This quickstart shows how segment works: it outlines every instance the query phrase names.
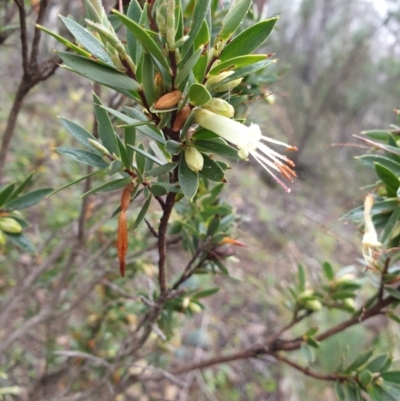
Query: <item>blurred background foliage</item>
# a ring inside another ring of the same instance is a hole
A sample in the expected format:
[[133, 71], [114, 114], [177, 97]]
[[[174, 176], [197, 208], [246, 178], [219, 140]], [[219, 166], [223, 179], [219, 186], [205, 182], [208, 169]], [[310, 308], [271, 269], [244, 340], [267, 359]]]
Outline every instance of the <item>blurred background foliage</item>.
[[[308, 267], [311, 282], [317, 282], [323, 260], [330, 259], [336, 267], [356, 264], [361, 254], [361, 238], [356, 229], [338, 220], [345, 212], [361, 202], [366, 192], [358, 189], [371, 181], [370, 172], [354, 161], [353, 157], [364, 152], [363, 145], [351, 136], [362, 130], [385, 127], [397, 119], [392, 109], [398, 107], [400, 88], [400, 7], [396, 1], [324, 0], [257, 0], [255, 11], [269, 17], [279, 14], [280, 19], [264, 52], [275, 53], [280, 61], [261, 78], [267, 83], [241, 111], [257, 120], [268, 135], [286, 140], [299, 148], [296, 158], [298, 176], [289, 196], [276, 187], [260, 172], [249, 166], [228, 175], [229, 187], [223, 194], [240, 217], [241, 239], [248, 247], [237, 252], [237, 260], [231, 262], [231, 268], [239, 280], [217, 277], [214, 282], [221, 287], [218, 297], [208, 301], [209, 310], [190, 321], [182, 314], [181, 329], [172, 331], [169, 352], [192, 355], [199, 351], [205, 356], [211, 350], [224, 350], [227, 344], [248, 344], [264, 334], [265, 325], [272, 333], [279, 321], [291, 318], [278, 289], [294, 278], [299, 260]], [[10, 388], [6, 400], [27, 399], [26, 388], [36, 385], [44, 395], [71, 383], [40, 380], [44, 373], [56, 366], [62, 370], [67, 362], [53, 351], [66, 349], [92, 350], [98, 347], [112, 355], [114, 344], [122, 339], [124, 331], [137, 324], [137, 303], [120, 302], [113, 281], [128, 294], [140, 290], [147, 294], [148, 278], [154, 278], [156, 257], [148, 230], [142, 226], [131, 243], [128, 263], [131, 280], [123, 282], [118, 276], [115, 246], [116, 218], [110, 220], [109, 194], [88, 198], [84, 219], [87, 224], [85, 247], [78, 247], [74, 239], [79, 232], [82, 188], [72, 187], [26, 211], [25, 215], [31, 224], [26, 233], [39, 252], [32, 256], [8, 247], [0, 255], [0, 299], [5, 309], [17, 291], [18, 299], [0, 323], [0, 338], [7, 339], [0, 348], [6, 357], [0, 357], [0, 388]], [[0, 185], [22, 180], [35, 170], [32, 188], [58, 187], [83, 175], [83, 167], [60, 157], [53, 149], [72, 140], [59, 123], [58, 115], [76, 121], [90, 130], [93, 123], [91, 83], [59, 68], [54, 76], [34, 88], [25, 99]], [[223, 365], [198, 377], [187, 399], [172, 385], [163, 389], [163, 399], [268, 400], [334, 400], [333, 390], [323, 382], [315, 382], [284, 366], [253, 360], [231, 365]], [[299, 352], [299, 360], [315, 359], [313, 365], [327, 371], [343, 357], [351, 359], [371, 345], [378, 350], [391, 350], [395, 361], [399, 358], [399, 327], [379, 320], [354, 328], [324, 342], [317, 356]], [[12, 1], [0, 0], [0, 132], [4, 131], [8, 115], [21, 74], [20, 48], [17, 14]], [[45, 26], [67, 35], [57, 16], [72, 14], [79, 21], [83, 14], [83, 1], [75, 0], [67, 2], [50, 1]], [[40, 57], [52, 56], [51, 48], [60, 48], [51, 37], [43, 35], [40, 45]], [[150, 400], [151, 389], [133, 387], [127, 399]], [[94, 380], [89, 371], [81, 382], [78, 360], [74, 376], [68, 378], [79, 390], [83, 382]], [[316, 324], [340, 320], [342, 312], [335, 311], [319, 315]], [[27, 323], [36, 328], [14, 342], [13, 335]], [[57, 319], [46, 313], [53, 302], [59, 306]], [[169, 265], [176, 266], [185, 255], [173, 253]], [[30, 22], [35, 19], [37, 1], [31, 0]], [[195, 288], [210, 284], [200, 277], [199, 282], [189, 283]], [[134, 207], [129, 216], [132, 222], [139, 209]], [[98, 325], [100, 315], [108, 324]], [[388, 327], [375, 336], [383, 323]], [[154, 206], [154, 222], [160, 216]], [[109, 92], [103, 88], [101, 97], [106, 98]], [[35, 276], [29, 274], [39, 269], [41, 273]], [[110, 8], [116, 2], [104, 1]], [[155, 352], [161, 343], [148, 351]], [[64, 288], [64, 279], [71, 285]], [[40, 324], [34, 325], [39, 315]]]

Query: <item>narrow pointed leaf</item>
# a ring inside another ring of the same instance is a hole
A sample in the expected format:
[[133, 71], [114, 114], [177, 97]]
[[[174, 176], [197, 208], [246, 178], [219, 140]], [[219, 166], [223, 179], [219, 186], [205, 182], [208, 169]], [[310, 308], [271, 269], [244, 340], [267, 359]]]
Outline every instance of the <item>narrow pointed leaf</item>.
[[8, 209], [12, 209], [19, 210], [27, 208], [35, 205], [38, 203], [54, 190], [51, 188], [37, 190], [22, 196], [7, 203], [5, 206]]
[[133, 231], [135, 231], [138, 227], [145, 217], [148, 210], [151, 202], [152, 196], [149, 196], [142, 207], [133, 225]]
[[167, 59], [156, 42], [153, 39], [140, 25], [123, 14], [117, 11], [118, 10], [113, 10], [113, 12], [131, 32], [148, 52], [152, 56], [168, 71], [170, 69], [168, 64]]
[[59, 147], [55, 149], [56, 151], [78, 162], [103, 169], [108, 167], [109, 163], [105, 162], [102, 157], [98, 154], [91, 152], [73, 148]]
[[222, 72], [225, 71], [235, 70], [242, 67], [253, 64], [266, 59], [270, 56], [262, 53], [262, 55], [251, 55], [241, 56], [231, 59], [225, 61], [218, 64], [210, 70], [210, 75], [217, 75]]
[[203, 157], [204, 165], [203, 163], [203, 168], [200, 172], [201, 175], [213, 181], [220, 182], [224, 180], [225, 175], [223, 170], [217, 162], [212, 159], [207, 155], [203, 153], [202, 155]]
[[[154, 126], [149, 124], [150, 125], [142, 125], [136, 129], [141, 132], [145, 135], [158, 142], [165, 144], [165, 140], [162, 133], [158, 128]], [[106, 106], [101, 106], [111, 114], [128, 124], [136, 124], [142, 120], [136, 119], [131, 117], [125, 114], [110, 108]]]
[[14, 234], [6, 233], [7, 237], [12, 243], [23, 251], [25, 252], [35, 254], [36, 250], [34, 246], [27, 236], [23, 234]]
[[252, 0], [235, 0], [232, 5], [222, 22], [222, 28], [218, 36], [220, 38], [224, 41], [228, 40], [240, 25], [248, 11], [252, 3]]
[[132, 180], [129, 176], [125, 178], [117, 179], [103, 184], [91, 189], [87, 192], [80, 196], [80, 198], [83, 198], [89, 195], [94, 194], [98, 192], [110, 192], [124, 187], [128, 185]]
[[75, 72], [91, 80], [116, 90], [132, 98], [136, 99], [137, 98], [127, 91], [137, 91], [139, 84], [133, 79], [121, 73], [116, 70], [99, 64], [94, 61], [85, 58], [81, 56], [66, 52], [57, 52], [57, 53], [63, 61], [65, 65]]
[[45, 198], [47, 198], [55, 194], [64, 189], [74, 185], [90, 177], [98, 174], [105, 171], [106, 170], [102, 169], [91, 173], [82, 177], [79, 178], [59, 188], [48, 194]]
[[17, 198], [29, 185], [31, 182], [35, 171], [34, 171], [28, 175], [25, 179], [13, 192], [10, 198], [9, 198], [10, 200], [13, 199]]
[[210, 0], [203, 0], [199, 1], [196, 1], [192, 16], [192, 20], [190, 28], [188, 34], [189, 38], [184, 44], [182, 50], [182, 57], [185, 57], [186, 54], [192, 46], [201, 28], [207, 14], [208, 9], [210, 5]]
[[60, 121], [63, 126], [74, 138], [85, 146], [89, 148], [93, 151], [98, 152], [89, 142], [88, 139], [91, 139], [97, 141], [95, 137], [87, 130], [83, 127], [76, 123], [70, 120], [64, 118], [60, 118]]
[[144, 176], [147, 177], [153, 177], [168, 173], [168, 172], [172, 171], [176, 167], [178, 163], [173, 162], [171, 163], [167, 163], [161, 166], [157, 167], [145, 172]]
[[270, 19], [262, 21], [246, 29], [237, 36], [229, 43], [225, 46], [220, 58], [221, 61], [225, 61], [236, 57], [252, 53], [264, 43], [272, 31], [279, 17], [274, 17]]
[[37, 24], [36, 27], [46, 33], [55, 38], [56, 40], [72, 50], [76, 53], [86, 58], [90, 58], [91, 54], [87, 51], [76, 45], [59, 35], [42, 26]]
[[15, 188], [15, 183], [11, 183], [0, 192], [0, 206], [7, 202], [6, 201], [10, 199], [13, 192]]
[[112, 66], [114, 65], [104, 46], [102, 42], [99, 40], [91, 33], [85, 28], [74, 21], [66, 17], [60, 16], [64, 24], [77, 41], [79, 43], [85, 47], [87, 51], [91, 53], [94, 57]]
[[98, 96], [93, 92], [93, 100], [95, 111], [96, 118], [98, 122], [98, 130], [100, 138], [102, 143], [109, 152], [118, 156], [120, 155], [119, 147], [118, 146], [115, 132], [113, 126], [106, 110], [101, 107], [102, 103]]
[[[142, 15], [142, 10], [137, 0], [131, 0], [127, 12], [127, 17], [131, 20], [136, 21], [134, 22], [139, 23]], [[127, 47], [128, 53], [134, 62], [136, 63], [137, 40], [135, 36], [129, 29], [126, 33]]]
[[127, 146], [132, 148], [133, 149], [138, 153], [139, 153], [147, 158], [160, 165], [161, 165], [165, 164], [154, 156], [140, 148], [135, 146], [131, 145], [128, 144]]

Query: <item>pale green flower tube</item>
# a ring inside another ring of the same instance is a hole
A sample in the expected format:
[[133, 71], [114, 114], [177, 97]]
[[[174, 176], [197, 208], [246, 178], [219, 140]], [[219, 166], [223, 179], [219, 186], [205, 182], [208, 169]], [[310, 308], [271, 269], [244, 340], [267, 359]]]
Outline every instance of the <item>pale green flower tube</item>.
[[277, 171], [290, 181], [293, 182], [293, 177], [297, 177], [295, 173], [292, 169], [295, 165], [291, 160], [277, 152], [262, 142], [269, 142], [278, 145], [283, 146], [288, 150], [297, 150], [296, 148], [285, 143], [262, 135], [260, 128], [257, 124], [253, 124], [246, 126], [236, 121], [201, 108], [195, 110], [195, 120], [201, 126], [213, 132], [232, 144], [236, 145], [239, 150], [238, 156], [243, 159], [247, 159], [251, 154], [263, 168], [288, 192], [291, 190], [275, 175], [272, 170]]

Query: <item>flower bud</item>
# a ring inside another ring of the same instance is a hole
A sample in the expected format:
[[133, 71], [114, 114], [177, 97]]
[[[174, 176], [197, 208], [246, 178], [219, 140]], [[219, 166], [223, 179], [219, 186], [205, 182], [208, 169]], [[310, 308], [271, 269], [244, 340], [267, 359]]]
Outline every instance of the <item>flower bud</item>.
[[188, 297], [184, 297], [182, 303], [182, 307], [184, 310], [187, 309], [190, 303], [190, 298]]
[[184, 125], [191, 112], [191, 109], [189, 105], [186, 105], [178, 112], [173, 125], [172, 130], [176, 132], [180, 131]]
[[179, 90], [173, 90], [175, 91], [166, 94], [159, 98], [155, 104], [154, 103], [154, 108], [156, 109], [165, 110], [173, 107], [177, 105], [181, 98], [182, 94]]
[[306, 302], [304, 305], [305, 308], [312, 311], [317, 311], [321, 310], [322, 306], [322, 304], [319, 300], [315, 299], [316, 300], [311, 300]]
[[110, 156], [110, 152], [101, 144], [97, 141], [93, 139], [88, 138], [88, 142], [96, 149], [100, 151], [102, 153], [107, 156]]
[[203, 167], [204, 161], [203, 157], [199, 151], [196, 148], [192, 147], [188, 147], [185, 151], [185, 160], [187, 165], [192, 171], [197, 172], [201, 171]]
[[196, 314], [202, 312], [202, 308], [196, 303], [191, 302], [189, 305], [189, 310], [194, 314]]
[[157, 73], [154, 78], [154, 97], [157, 101], [160, 98], [163, 92], [163, 79], [160, 73]]
[[[234, 73], [233, 71], [226, 71], [214, 76], [212, 76], [208, 78], [206, 83], [205, 85], [207, 89], [214, 87], [217, 84]], [[236, 87], [241, 83], [242, 79], [243, 78], [239, 78], [218, 86], [212, 89], [210, 89], [216, 92], [223, 92], [228, 91]]]
[[15, 220], [14, 219], [9, 217], [4, 217], [6, 218], [0, 218], [0, 229], [7, 233], [13, 234], [17, 234], [22, 232], [22, 228], [20, 224]]
[[353, 298], [346, 298], [342, 300], [343, 304], [343, 305], [352, 310], [356, 310], [356, 306], [355, 302]]
[[234, 109], [233, 106], [223, 99], [217, 98], [212, 98], [210, 101], [203, 105], [201, 106], [204, 108], [210, 111], [215, 113], [229, 118], [233, 117], [234, 113]]

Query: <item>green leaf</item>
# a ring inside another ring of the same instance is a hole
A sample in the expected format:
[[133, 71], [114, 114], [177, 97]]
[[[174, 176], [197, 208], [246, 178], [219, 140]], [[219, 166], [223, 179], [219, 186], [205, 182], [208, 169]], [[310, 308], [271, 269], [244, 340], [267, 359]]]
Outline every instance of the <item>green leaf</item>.
[[374, 169], [375, 169], [375, 163], [377, 163], [385, 167], [391, 171], [394, 175], [399, 176], [400, 176], [400, 164], [393, 160], [389, 158], [379, 155], [370, 154], [366, 154], [358, 157], [356, 157], [359, 161], [365, 165]]
[[151, 193], [155, 196], [161, 196], [165, 195], [169, 192], [178, 193], [180, 192], [180, 190], [176, 185], [163, 182], [156, 182], [151, 185], [150, 189]]
[[227, 14], [222, 22], [222, 28], [218, 35], [218, 37], [224, 41], [227, 41], [241, 24], [250, 7], [252, 3], [252, 0], [236, 0], [230, 8]]
[[[142, 15], [142, 10], [137, 0], [131, 0], [127, 12], [127, 17], [131, 20], [135, 21], [136, 23], [140, 22]], [[137, 41], [136, 37], [129, 29], [126, 33], [127, 47], [128, 53], [132, 59], [136, 63], [137, 61], [136, 57], [137, 47]]]
[[204, 163], [203, 168], [200, 172], [201, 175], [213, 181], [220, 182], [224, 180], [225, 176], [224, 171], [217, 162], [212, 159], [207, 155], [203, 153], [202, 154]]
[[85, 57], [86, 58], [90, 58], [91, 54], [85, 50], [69, 41], [61, 36], [38, 24], [36, 24], [36, 27], [46, 33], [53, 37], [58, 41], [75, 52], [76, 53]]
[[142, 207], [133, 225], [133, 231], [135, 231], [143, 220], [144, 219], [150, 205], [152, 197], [150, 195]]
[[133, 149], [138, 153], [139, 153], [147, 158], [160, 165], [166, 164], [154, 156], [142, 149], [138, 147], [131, 145], [128, 144], [127, 146], [132, 148]]
[[190, 28], [188, 34], [189, 38], [184, 44], [182, 48], [182, 58], [184, 58], [186, 54], [191, 48], [199, 32], [206, 17], [210, 4], [210, 0], [195, 1], [195, 6], [192, 15], [192, 19]]
[[238, 153], [237, 149], [234, 148], [227, 144], [221, 139], [217, 138], [212, 140], [199, 140], [193, 141], [193, 145], [201, 152], [209, 153], [213, 153], [235, 160], [239, 160]]
[[[34, 172], [33, 172], [29, 174], [25, 179], [13, 192], [11, 196], [12, 197], [9, 197], [10, 200], [13, 199], [17, 198], [28, 186], [31, 182]], [[0, 203], [1, 204], [2, 204], [1, 200]]]
[[381, 130], [368, 130], [366, 131], [362, 131], [361, 134], [366, 136], [372, 139], [383, 141], [385, 141], [385, 143], [390, 135], [390, 133], [389, 131]]
[[16, 234], [4, 233], [6, 234], [8, 239], [16, 246], [25, 252], [29, 253], [33, 253], [32, 254], [36, 252], [36, 250], [34, 246], [27, 236], [23, 234]]
[[[138, 171], [141, 173], [139, 174], [143, 174], [145, 170], [145, 166], [146, 160], [144, 156], [141, 152], [136, 152], [135, 155], [135, 159]], [[137, 148], [141, 150], [142, 151], [144, 151], [144, 145], [141, 143], [139, 143]], [[130, 147], [132, 146], [127, 146]]]
[[[129, 127], [129, 126], [124, 128], [124, 141], [126, 145], [130, 144], [131, 145], [135, 145], [136, 141], [136, 129], [133, 127]], [[128, 162], [130, 166], [132, 165], [133, 161], [134, 153], [133, 149], [128, 146], [126, 146], [126, 150]]]
[[10, 197], [13, 192], [15, 187], [15, 183], [11, 183], [3, 189], [2, 190], [0, 193], [0, 206], [2, 206]]
[[231, 59], [225, 61], [220, 63], [213, 67], [210, 71], [210, 75], [217, 75], [224, 71], [235, 70], [238, 68], [253, 64], [260, 61], [267, 59], [270, 55], [261, 54], [263, 55], [249, 55], [241, 56]]
[[99, 64], [94, 61], [85, 58], [81, 56], [66, 52], [56, 52], [63, 61], [65, 65], [75, 72], [93, 81], [116, 90], [121, 93], [122, 93], [131, 98], [135, 99], [137, 98], [127, 91], [137, 91], [139, 88], [139, 84], [133, 79], [115, 70]]
[[228, 83], [236, 79], [241, 78], [253, 74], [259, 70], [263, 69], [272, 64], [275, 63], [275, 60], [264, 60], [253, 64], [240, 68], [224, 79], [212, 85], [208, 86], [208, 91], [212, 91], [220, 86]]
[[124, 170], [125, 166], [122, 160], [116, 159], [110, 163], [108, 170], [108, 175], [110, 175], [111, 176]]
[[399, 323], [400, 325], [400, 317], [393, 313], [394, 312], [388, 311], [386, 313], [387, 317], [388, 317], [397, 323]]
[[246, 29], [237, 36], [229, 43], [225, 46], [220, 58], [221, 61], [225, 61], [236, 57], [252, 53], [263, 44], [270, 34], [276, 23], [279, 17], [274, 17], [270, 19], [262, 21]]
[[345, 401], [345, 394], [341, 383], [339, 382], [341, 381], [336, 380], [334, 386], [334, 391], [336, 396], [339, 401]]
[[392, 382], [395, 383], [400, 384], [400, 369], [399, 371], [395, 371], [383, 372], [380, 376], [386, 381]]
[[330, 295], [333, 300], [337, 300], [349, 298], [354, 298], [355, 295], [353, 291], [349, 291], [342, 290], [338, 291], [337, 291]]
[[91, 55], [100, 60], [113, 67], [114, 65], [104, 46], [102, 42], [95, 37], [95, 36], [82, 26], [70, 19], [60, 15], [60, 17], [67, 28], [77, 41], [79, 43], [89, 51]]
[[392, 297], [398, 300], [400, 300], [400, 291], [396, 289], [389, 287], [385, 287], [385, 291]]
[[179, 183], [182, 191], [185, 196], [191, 200], [192, 200], [197, 192], [199, 183], [199, 175], [188, 168], [185, 160], [184, 153], [182, 153], [180, 159], [178, 176], [179, 178]]
[[46, 188], [44, 189], [36, 190], [11, 201], [4, 206], [8, 209], [19, 210], [27, 208], [37, 204], [54, 190], [50, 188]]
[[200, 57], [203, 50], [203, 48], [199, 48], [186, 62], [179, 65], [180, 69], [178, 71], [175, 81], [175, 87], [179, 87], [189, 75], [198, 61]]
[[112, 154], [114, 153], [116, 156], [120, 156], [120, 152], [118, 146], [114, 129], [108, 114], [106, 110], [101, 107], [102, 103], [99, 97], [93, 92], [93, 100], [95, 113], [98, 124], [98, 132], [102, 143], [107, 150]]
[[64, 155], [78, 162], [96, 167], [103, 169], [108, 168], [109, 164], [104, 161], [100, 155], [95, 153], [73, 148], [59, 147], [54, 149], [59, 153]]
[[304, 292], [305, 290], [306, 281], [305, 274], [303, 266], [299, 263], [298, 266], [297, 270], [298, 288], [299, 292]]
[[218, 287], [214, 287], [216, 288], [211, 288], [206, 290], [200, 291], [194, 294], [192, 297], [193, 300], [199, 299], [212, 296], [218, 292], [220, 288]]
[[89, 143], [88, 139], [91, 139], [97, 141], [97, 139], [87, 130], [83, 127], [76, 123], [70, 120], [62, 118], [60, 118], [61, 123], [63, 126], [74, 138], [85, 146], [97, 152], [99, 152]]
[[400, 182], [396, 175], [394, 175], [392, 171], [376, 162], [375, 164], [375, 169], [377, 174], [380, 179], [384, 184], [388, 191], [395, 195], [399, 187], [400, 183]]
[[194, 67], [193, 70], [193, 75], [196, 81], [200, 83], [204, 81], [203, 80], [205, 76], [208, 62], [208, 58], [207, 55], [201, 55], [198, 61]]
[[344, 372], [345, 374], [350, 373], [356, 370], [363, 365], [369, 360], [373, 353], [373, 350], [368, 350], [357, 357], [347, 368]]
[[383, 353], [379, 355], [378, 355], [371, 360], [366, 366], [367, 367], [364, 368], [369, 370], [373, 373], [375, 372], [379, 372], [386, 364], [389, 358], [389, 357], [387, 353]]
[[77, 179], [59, 188], [48, 194], [45, 198], [49, 198], [51, 196], [64, 189], [80, 182], [90, 177], [98, 174], [105, 171], [103, 168], [102, 170], [100, 170], [96, 171], [84, 176]]
[[118, 135], [115, 136], [117, 143], [118, 146], [121, 159], [122, 162], [127, 169], [130, 170], [132, 169], [132, 165], [129, 160], [127, 150], [124, 143]]
[[190, 86], [189, 93], [189, 98], [191, 103], [197, 106], [200, 106], [210, 101], [212, 97], [211, 95], [204, 85], [197, 83], [195, 83]]
[[347, 397], [348, 401], [363, 401], [362, 399], [358, 385], [357, 385], [351, 383], [347, 383], [345, 386], [345, 387], [347, 391]]
[[380, 236], [380, 241], [381, 243], [385, 243], [390, 237], [390, 235], [399, 220], [400, 216], [400, 206], [397, 206], [393, 211], [383, 231]]
[[172, 162], [171, 163], [167, 163], [161, 166], [157, 167], [145, 172], [144, 175], [144, 177], [153, 177], [168, 173], [174, 169], [178, 164], [179, 163]]
[[[154, 140], [160, 143], [165, 144], [165, 140], [162, 133], [158, 128], [153, 125], [142, 125], [137, 129], [145, 135]], [[101, 106], [111, 114], [128, 124], [136, 124], [142, 121], [137, 119], [129, 116], [125, 114], [113, 109], [106, 106]]]
[[149, 105], [153, 104], [155, 99], [154, 86], [154, 68], [153, 64], [152, 59], [148, 53], [145, 53], [143, 57], [143, 70], [145, 73], [143, 74], [142, 81], [143, 88], [145, 95], [145, 97]]
[[83, 198], [89, 195], [94, 194], [98, 192], [109, 192], [117, 190], [126, 186], [132, 181], [131, 177], [127, 177], [125, 178], [118, 179], [108, 182], [107, 182], [94, 188], [93, 188], [80, 196], [80, 198]]
[[[208, 45], [210, 40], [210, 32], [209, 25], [207, 20], [204, 20], [201, 26], [199, 33], [198, 33], [194, 42], [194, 48], [196, 51]], [[184, 62], [186, 63], [186, 59]]]
[[168, 71], [170, 71], [170, 69], [167, 59], [163, 53], [160, 48], [150, 35], [140, 25], [123, 14], [116, 10], [111, 11], [115, 14], [142, 45], [145, 50], [153, 57]]
[[322, 265], [325, 275], [328, 280], [333, 280], [334, 276], [334, 271], [330, 263], [325, 261]]

